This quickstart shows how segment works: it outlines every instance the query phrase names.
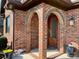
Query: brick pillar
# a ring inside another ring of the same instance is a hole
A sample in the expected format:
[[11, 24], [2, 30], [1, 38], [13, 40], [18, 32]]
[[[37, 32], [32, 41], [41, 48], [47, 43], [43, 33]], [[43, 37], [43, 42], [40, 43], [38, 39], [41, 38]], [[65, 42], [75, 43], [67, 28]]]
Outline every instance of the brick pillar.
[[63, 28], [61, 24], [60, 26], [62, 27], [60, 31], [60, 45], [59, 49], [60, 47], [60, 52], [63, 53], [64, 53], [64, 49], [65, 39], [64, 33], [65, 34], [63, 30]]
[[64, 53], [64, 40], [63, 42], [64, 38], [63, 40], [61, 38], [60, 43], [60, 52], [63, 53]]
[[46, 59], [46, 50], [47, 44], [45, 43], [47, 43], [45, 38], [43, 37], [45, 37], [44, 32], [45, 32], [44, 29], [45, 29], [43, 25], [43, 20], [39, 20], [39, 58], [37, 59]]
[[27, 32], [27, 48], [26, 52], [29, 53], [31, 50], [31, 36], [30, 29], [30, 25], [28, 25]]

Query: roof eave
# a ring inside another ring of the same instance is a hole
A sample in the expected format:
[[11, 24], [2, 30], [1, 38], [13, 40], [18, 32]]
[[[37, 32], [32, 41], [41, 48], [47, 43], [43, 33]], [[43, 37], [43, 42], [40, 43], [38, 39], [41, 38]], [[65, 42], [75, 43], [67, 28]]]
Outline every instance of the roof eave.
[[17, 3], [13, 2], [12, 1], [12, 0], [9, 2], [13, 4], [15, 9], [23, 10], [27, 10], [41, 3], [42, 2], [47, 3], [45, 4], [49, 4], [53, 6], [54, 6], [63, 10], [69, 10], [74, 8], [72, 7], [76, 8], [77, 7], [78, 8], [79, 3], [78, 5], [74, 5], [68, 0], [70, 2], [66, 2], [62, 0], [61, 1], [57, 0], [41, 0], [43, 1], [39, 0], [29, 0], [22, 4], [21, 2], [15, 2]]

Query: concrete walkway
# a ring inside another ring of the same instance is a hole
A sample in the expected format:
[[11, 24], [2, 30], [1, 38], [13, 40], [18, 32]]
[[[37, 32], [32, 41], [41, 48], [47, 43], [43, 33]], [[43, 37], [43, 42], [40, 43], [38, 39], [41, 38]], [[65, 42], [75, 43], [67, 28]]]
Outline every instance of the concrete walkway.
[[21, 55], [13, 56], [12, 59], [35, 59], [29, 54], [23, 54]]

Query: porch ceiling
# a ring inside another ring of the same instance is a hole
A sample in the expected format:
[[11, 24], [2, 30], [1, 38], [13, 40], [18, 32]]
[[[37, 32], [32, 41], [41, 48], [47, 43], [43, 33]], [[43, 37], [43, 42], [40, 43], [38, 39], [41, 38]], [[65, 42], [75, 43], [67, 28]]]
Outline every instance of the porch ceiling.
[[9, 2], [13, 4], [16, 9], [25, 10], [27, 10], [43, 2], [47, 4], [51, 5], [64, 10], [68, 10], [72, 9], [77, 8], [79, 7], [79, 4], [74, 4], [70, 2], [72, 1], [68, 0], [26, 0], [26, 2], [22, 4], [21, 1], [22, 0], [9, 0]]

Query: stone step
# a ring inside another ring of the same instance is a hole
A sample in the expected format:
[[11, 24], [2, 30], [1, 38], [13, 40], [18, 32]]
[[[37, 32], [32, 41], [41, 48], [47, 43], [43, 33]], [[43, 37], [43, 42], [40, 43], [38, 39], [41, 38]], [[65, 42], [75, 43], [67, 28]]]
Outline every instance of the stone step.
[[67, 54], [63, 54], [59, 56], [54, 59], [70, 59], [72, 57], [68, 57]]

